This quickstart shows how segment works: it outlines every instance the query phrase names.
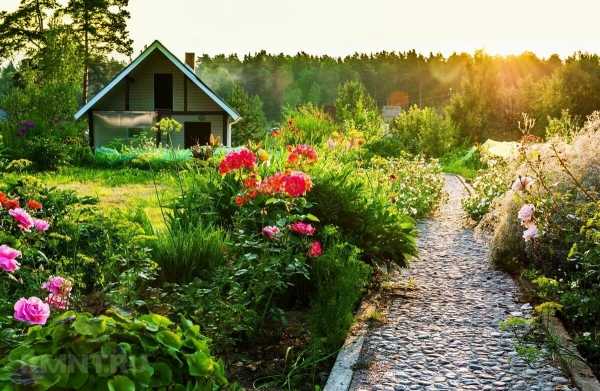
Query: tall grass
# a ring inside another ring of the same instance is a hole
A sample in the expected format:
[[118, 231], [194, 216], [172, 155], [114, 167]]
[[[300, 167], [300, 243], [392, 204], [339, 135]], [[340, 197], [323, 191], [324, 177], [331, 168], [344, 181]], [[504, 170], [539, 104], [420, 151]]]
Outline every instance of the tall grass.
[[224, 263], [224, 256], [227, 247], [228, 235], [223, 229], [210, 225], [203, 225], [199, 223], [199, 225], [186, 229], [177, 225], [170, 224], [168, 229], [158, 234], [157, 238], [153, 245], [153, 258], [159, 265], [161, 269], [161, 278], [166, 281], [175, 282], [183, 282], [190, 281], [197, 277], [202, 278], [208, 277], [211, 271]]

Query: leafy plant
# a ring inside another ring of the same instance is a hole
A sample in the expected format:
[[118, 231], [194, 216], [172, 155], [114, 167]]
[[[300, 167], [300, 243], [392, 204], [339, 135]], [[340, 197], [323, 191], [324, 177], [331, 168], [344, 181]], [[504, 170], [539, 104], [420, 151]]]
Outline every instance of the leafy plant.
[[24, 384], [41, 390], [88, 389], [133, 390], [141, 388], [161, 388], [171, 387], [177, 390], [195, 389], [202, 390], [229, 389], [230, 385], [225, 375], [224, 364], [210, 355], [207, 339], [200, 334], [200, 327], [183, 318], [178, 326], [163, 316], [155, 314], [144, 315], [134, 318], [116, 311], [95, 317], [89, 314], [69, 311], [56, 318], [44, 327], [40, 326], [31, 327], [25, 339], [1, 360], [0, 385], [7, 389], [17, 389]]

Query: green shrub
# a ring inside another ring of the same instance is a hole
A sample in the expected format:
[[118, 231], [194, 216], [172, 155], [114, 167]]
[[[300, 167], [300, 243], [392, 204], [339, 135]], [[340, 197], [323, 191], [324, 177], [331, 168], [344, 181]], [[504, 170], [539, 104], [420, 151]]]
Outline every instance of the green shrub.
[[328, 114], [318, 107], [312, 104], [307, 104], [285, 113], [285, 117], [284, 124], [279, 131], [282, 145], [311, 144], [316, 145], [321, 143], [333, 134], [337, 128], [335, 124]]
[[307, 199], [313, 204], [312, 213], [318, 216], [323, 224], [337, 226], [345, 237], [352, 243], [360, 247], [368, 258], [394, 262], [400, 265], [405, 265], [408, 257], [416, 254], [415, 239], [415, 225], [413, 219], [390, 206], [388, 195], [370, 191], [368, 179], [363, 176], [357, 176], [355, 170], [351, 167], [334, 167], [330, 165], [324, 165], [312, 170], [315, 184]]
[[458, 131], [452, 123], [449, 118], [439, 114], [431, 107], [420, 108], [416, 106], [412, 106], [408, 110], [401, 113], [395, 118], [390, 125], [389, 132], [381, 139], [370, 145], [370, 147], [374, 152], [384, 156], [399, 156], [400, 151], [404, 151], [413, 154], [423, 154], [430, 157], [439, 157], [450, 151], [457, 142]]
[[66, 312], [44, 326], [32, 326], [21, 344], [1, 360], [0, 387], [7, 390], [18, 389], [24, 384], [38, 389], [49, 390], [105, 389], [114, 390], [130, 390], [152, 388], [161, 388], [209, 390], [228, 389], [228, 383], [222, 363], [211, 356], [206, 338], [201, 335], [199, 327], [184, 318], [179, 326], [162, 316], [154, 314], [144, 315], [134, 318], [116, 312], [96, 317], [86, 313]]
[[360, 250], [347, 243], [332, 243], [327, 246], [328, 250], [314, 262], [311, 273], [311, 284], [313, 293], [311, 301], [311, 331], [316, 342], [327, 352], [335, 351], [343, 342], [349, 329], [353, 322], [353, 312], [364, 291], [370, 280], [371, 268], [360, 259]]
[[374, 99], [369, 95], [364, 86], [360, 81], [350, 80], [338, 86], [337, 95], [335, 103], [336, 111], [336, 118], [339, 123], [343, 124], [345, 129], [350, 130], [355, 129], [371, 136], [379, 135], [382, 129], [383, 123], [379, 110]]
[[443, 172], [457, 174], [467, 179], [472, 180], [476, 178], [479, 170], [486, 168], [485, 164], [481, 159], [479, 148], [476, 146], [468, 148], [458, 148], [445, 154], [440, 160]]

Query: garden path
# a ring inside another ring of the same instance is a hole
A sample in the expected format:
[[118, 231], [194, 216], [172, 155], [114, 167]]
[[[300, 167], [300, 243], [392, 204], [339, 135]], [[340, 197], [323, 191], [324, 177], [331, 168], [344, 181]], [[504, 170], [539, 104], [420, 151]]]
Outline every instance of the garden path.
[[488, 259], [487, 245], [475, 237], [473, 231], [463, 227], [463, 213], [460, 201], [466, 191], [456, 176], [446, 176], [445, 188], [448, 198], [436, 216], [419, 224], [421, 235], [419, 241], [420, 256], [403, 274], [403, 281], [411, 277], [415, 280], [416, 289], [392, 300], [385, 325], [368, 331], [350, 390], [536, 390], [576, 390], [561, 370], [546, 361], [530, 367], [515, 353], [510, 335], [499, 330], [498, 323], [512, 313], [529, 313], [531, 307], [518, 302], [518, 288], [509, 276], [493, 268]]

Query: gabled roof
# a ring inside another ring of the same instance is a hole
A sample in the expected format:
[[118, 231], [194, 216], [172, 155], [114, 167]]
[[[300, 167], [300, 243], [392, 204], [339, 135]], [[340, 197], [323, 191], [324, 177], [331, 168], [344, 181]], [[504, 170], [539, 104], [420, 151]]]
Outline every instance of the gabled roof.
[[113, 78], [113, 80], [108, 84], [74, 115], [76, 120], [80, 119], [86, 113], [101, 99], [116, 86], [151, 54], [156, 50], [160, 51], [164, 56], [168, 59], [190, 80], [205, 93], [220, 107], [231, 116], [233, 120], [237, 120], [241, 117], [234, 109], [229, 106], [196, 75], [193, 69], [173, 55], [163, 44], [156, 40], [147, 48], [132, 62]]

